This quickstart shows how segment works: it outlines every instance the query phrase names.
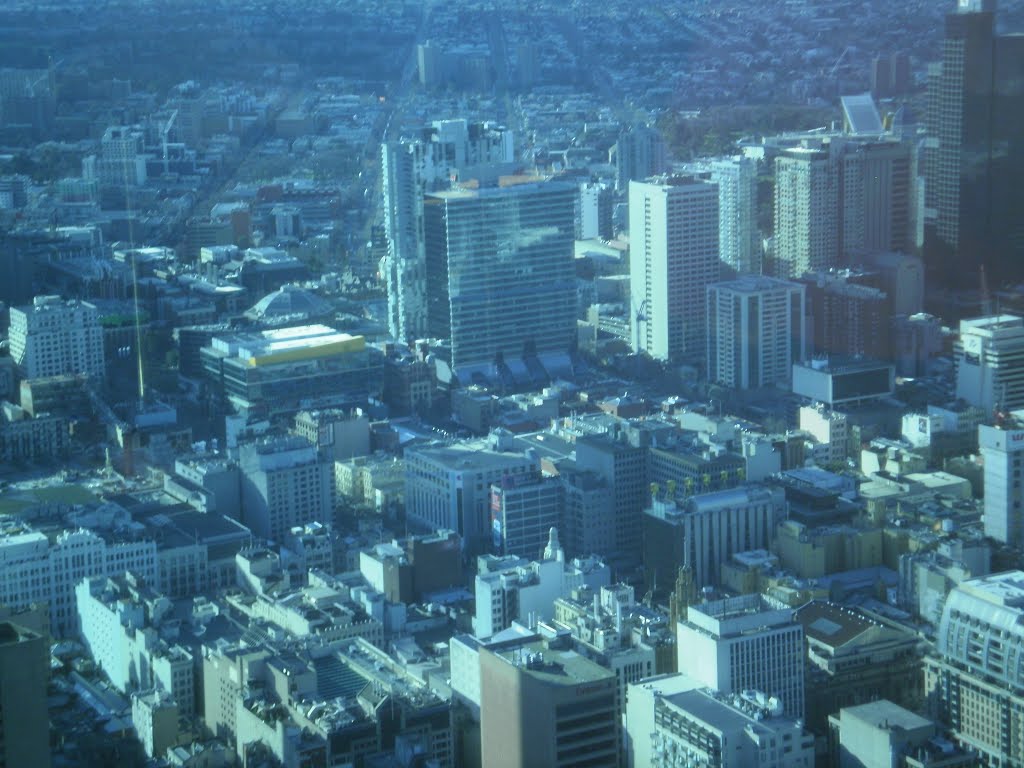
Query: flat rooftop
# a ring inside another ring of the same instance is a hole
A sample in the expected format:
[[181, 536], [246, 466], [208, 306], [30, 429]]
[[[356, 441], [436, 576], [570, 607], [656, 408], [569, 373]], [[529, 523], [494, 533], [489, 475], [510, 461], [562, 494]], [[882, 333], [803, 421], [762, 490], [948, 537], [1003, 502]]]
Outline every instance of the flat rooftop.
[[614, 679], [614, 673], [572, 650], [550, 650], [542, 640], [507, 649], [495, 650], [494, 653], [505, 661], [521, 668], [524, 673], [544, 682], [564, 686]]

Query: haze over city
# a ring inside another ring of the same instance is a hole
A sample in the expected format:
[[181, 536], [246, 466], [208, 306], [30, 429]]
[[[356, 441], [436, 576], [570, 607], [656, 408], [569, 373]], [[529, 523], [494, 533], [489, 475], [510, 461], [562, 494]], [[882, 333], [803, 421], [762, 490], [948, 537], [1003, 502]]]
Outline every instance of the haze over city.
[[1024, 766], [1024, 51], [1023, 0], [580, 2], [454, 0], [6, 1], [0, 8], [0, 768], [99, 766], [238, 768], [935, 768]]

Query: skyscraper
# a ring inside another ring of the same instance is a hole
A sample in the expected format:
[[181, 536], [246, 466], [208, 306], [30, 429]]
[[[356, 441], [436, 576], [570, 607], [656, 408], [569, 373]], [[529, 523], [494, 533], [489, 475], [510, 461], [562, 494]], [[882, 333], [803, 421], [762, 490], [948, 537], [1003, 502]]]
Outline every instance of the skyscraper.
[[708, 380], [743, 389], [775, 385], [789, 381], [793, 362], [800, 362], [807, 357], [804, 285], [760, 276], [744, 276], [734, 280], [711, 284], [707, 289], [707, 309], [708, 325], [707, 350]]
[[633, 315], [634, 348], [660, 360], [702, 359], [706, 349], [707, 319], [705, 313], [706, 287], [720, 277], [719, 244], [719, 192], [717, 184], [688, 176], [672, 176], [630, 183], [629, 204], [630, 228], [630, 268]]
[[614, 155], [616, 170], [616, 188], [621, 192], [627, 189], [631, 181], [643, 179], [664, 173], [668, 167], [665, 143], [658, 131], [646, 125], [637, 125], [629, 128], [620, 135], [614, 146]]
[[835, 265], [838, 257], [839, 224], [838, 219], [838, 179], [830, 152], [826, 149], [796, 147], [784, 151], [776, 160], [776, 179], [774, 209], [774, 271], [778, 278], [797, 278], [809, 270], [826, 269]]
[[416, 136], [383, 144], [381, 148], [384, 218], [388, 249], [384, 270], [388, 287], [389, 331], [396, 339], [410, 342], [427, 335], [425, 267], [423, 237], [423, 197], [425, 193], [449, 188], [452, 176], [464, 172], [492, 172], [487, 166], [510, 164], [514, 158], [512, 131], [492, 123], [470, 123], [465, 120], [435, 121]]
[[427, 195], [424, 205], [424, 234], [427, 296], [427, 329], [432, 336], [450, 339], [453, 367], [490, 366], [499, 358], [507, 360], [568, 354], [575, 340], [574, 208], [577, 188], [570, 184], [532, 179], [523, 184], [517, 176], [496, 187], [454, 190]]
[[1024, 172], [1024, 76], [1024, 36], [995, 34], [995, 0], [960, 0], [957, 9], [946, 16], [942, 60], [929, 71], [926, 121], [928, 136], [924, 154], [926, 209], [925, 247], [926, 263], [941, 286], [953, 288], [964, 286], [965, 273], [976, 276], [983, 265], [991, 281], [1020, 280], [1024, 272], [1024, 187], [1019, 181]]
[[991, 414], [994, 410], [1007, 411], [1024, 408], [1024, 319], [1011, 315], [999, 315], [960, 321], [960, 338], [956, 345], [957, 397]]
[[1024, 542], [1024, 492], [1021, 487], [1022, 465], [1024, 458], [1024, 412], [1017, 411], [997, 426], [979, 425], [978, 434], [980, 452], [984, 460], [984, 534], [1018, 549]]
[[719, 239], [720, 259], [723, 265], [738, 274], [761, 273], [761, 249], [760, 236], [757, 225], [757, 163], [753, 159], [740, 156], [714, 161], [711, 170], [711, 178], [719, 186]]
[[0, 767], [29, 766], [47, 768], [51, 763], [49, 739], [49, 719], [47, 710], [48, 646], [46, 639], [36, 633], [11, 623], [0, 623]]

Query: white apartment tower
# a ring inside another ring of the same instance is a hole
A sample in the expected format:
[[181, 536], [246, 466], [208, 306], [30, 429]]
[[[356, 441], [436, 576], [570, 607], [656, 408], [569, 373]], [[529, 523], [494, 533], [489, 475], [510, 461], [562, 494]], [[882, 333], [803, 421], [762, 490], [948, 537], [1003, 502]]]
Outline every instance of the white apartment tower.
[[793, 362], [803, 362], [807, 353], [805, 303], [805, 288], [802, 284], [766, 277], [749, 275], [707, 286], [707, 360], [709, 380], [731, 387], [743, 389], [769, 386], [789, 381]]
[[629, 183], [630, 263], [634, 349], [659, 360], [699, 359], [705, 354], [707, 326], [705, 311], [707, 286], [720, 278], [719, 241], [719, 193], [717, 184], [685, 175]]
[[761, 245], [757, 222], [757, 162], [750, 158], [740, 156], [716, 160], [711, 167], [711, 179], [719, 186], [719, 237], [720, 259], [721, 263], [738, 274], [759, 274], [761, 270]]
[[388, 249], [383, 271], [388, 284], [389, 330], [394, 338], [410, 342], [427, 336], [426, 313], [426, 273], [423, 228], [423, 197], [426, 193], [447, 189], [455, 175], [466, 175], [471, 169], [512, 163], [514, 159], [513, 131], [489, 122], [471, 123], [465, 120], [436, 121], [412, 137], [384, 143], [381, 148], [384, 218]]
[[839, 223], [838, 218], [838, 176], [835, 171], [833, 159], [827, 150], [799, 147], [786, 150], [776, 159], [776, 178], [774, 212], [774, 242], [775, 274], [781, 278], [796, 278], [808, 271], [826, 269], [835, 265], [838, 254]]
[[68, 374], [82, 374], [101, 379], [104, 374], [103, 334], [96, 307], [86, 302], [64, 300], [56, 296], [37, 296], [31, 306], [11, 308], [9, 334], [11, 355], [25, 379]]
[[957, 397], [991, 414], [995, 410], [1006, 412], [1024, 407], [1024, 319], [1010, 315], [999, 315], [960, 321], [960, 338], [956, 346]]

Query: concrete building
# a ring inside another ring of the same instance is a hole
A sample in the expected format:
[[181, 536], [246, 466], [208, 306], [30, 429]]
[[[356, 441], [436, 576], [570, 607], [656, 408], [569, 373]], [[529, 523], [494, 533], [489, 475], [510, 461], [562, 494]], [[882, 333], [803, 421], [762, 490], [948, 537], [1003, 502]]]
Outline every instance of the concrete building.
[[489, 548], [491, 524], [490, 519], [490, 489], [492, 484], [501, 482], [506, 476], [535, 477], [539, 471], [539, 459], [525, 455], [513, 442], [509, 433], [496, 432], [486, 440], [468, 441], [445, 446], [426, 446], [407, 450], [405, 454], [406, 513], [410, 520], [431, 530], [443, 529], [454, 530], [460, 535], [467, 551], [479, 553]]
[[242, 520], [256, 536], [282, 542], [292, 528], [314, 522], [330, 522], [334, 515], [332, 464], [322, 459], [313, 446], [301, 437], [271, 438], [239, 446], [239, 462], [241, 471], [242, 507]]
[[7, 463], [24, 462], [51, 461], [66, 457], [70, 449], [70, 435], [68, 421], [61, 416], [40, 413], [34, 417], [29, 416], [21, 407], [6, 401], [0, 401], [0, 461]]
[[11, 307], [9, 334], [11, 355], [17, 364], [23, 378], [29, 379], [67, 374], [82, 374], [98, 379], [103, 378], [105, 368], [103, 338], [96, 307], [88, 302], [66, 301], [56, 296], [36, 296], [31, 306]]
[[[427, 336], [427, 315], [426, 268], [423, 220], [424, 194], [449, 188], [453, 175], [471, 177], [483, 167], [509, 164], [514, 160], [513, 131], [490, 122], [479, 123], [462, 120], [436, 121], [415, 136], [383, 144], [381, 150], [385, 230], [388, 246], [384, 272], [388, 286], [389, 328], [392, 338], [409, 343]], [[431, 82], [440, 77], [439, 49], [420, 45], [419, 49], [421, 78], [427, 71]], [[433, 61], [436, 52], [438, 60], [435, 67], [424, 64]]]
[[0, 604], [15, 608], [26, 608], [33, 604], [47, 604], [49, 609], [51, 632], [56, 638], [77, 636], [79, 616], [76, 606], [75, 589], [83, 578], [108, 577], [128, 570], [141, 575], [147, 582], [154, 583], [158, 580], [157, 543], [144, 538], [113, 541], [87, 529], [63, 530], [51, 535], [25, 526], [12, 530], [7, 530], [0, 540]]
[[757, 594], [708, 602], [689, 607], [685, 620], [679, 622], [677, 630], [678, 671], [695, 679], [701, 685], [723, 694], [738, 693], [747, 689], [759, 690], [778, 700], [787, 716], [802, 718], [804, 713], [805, 652], [803, 626], [795, 621], [791, 610], [779, 609]]
[[808, 271], [828, 268], [836, 264], [839, 250], [838, 180], [831, 154], [826, 150], [799, 147], [786, 150], [776, 159], [776, 177], [774, 211], [774, 271], [779, 278], [798, 278]]
[[450, 339], [452, 367], [469, 382], [472, 368], [490, 372], [498, 362], [513, 366], [525, 365], [517, 361], [554, 356], [565, 360], [574, 344], [576, 329], [574, 253], [574, 211], [576, 188], [570, 184], [527, 177], [507, 177], [495, 187], [466, 188], [428, 194], [423, 202], [427, 305], [427, 330], [431, 337]]
[[563, 483], [556, 477], [543, 477], [525, 478], [509, 475], [502, 482], [491, 485], [491, 530], [493, 551], [500, 555], [513, 555], [524, 558], [533, 559], [539, 556], [547, 543], [550, 529], [562, 526], [565, 508]]
[[750, 158], [738, 156], [714, 161], [711, 166], [711, 178], [719, 187], [719, 250], [721, 263], [735, 274], [761, 274], [762, 249], [760, 234], [757, 224], [757, 162]]
[[783, 713], [779, 701], [759, 691], [745, 690], [740, 694], [724, 695], [703, 687], [699, 682], [684, 675], [676, 674], [655, 677], [629, 685], [625, 718], [625, 738], [629, 768], [668, 768], [681, 765], [706, 766], [710, 768], [811, 768], [814, 764], [814, 737], [804, 730], [801, 720]]
[[925, 692], [938, 719], [949, 728], [954, 739], [964, 748], [975, 752], [985, 764], [1006, 767], [1024, 765], [1024, 740], [1020, 736], [1020, 723], [1024, 721], [1024, 666], [1021, 662], [1024, 642], [1024, 572], [1011, 571], [966, 581], [951, 591], [946, 601], [937, 633], [934, 654], [925, 657]]
[[705, 356], [708, 325], [705, 311], [706, 287], [720, 278], [719, 243], [719, 191], [716, 184], [691, 177], [674, 176], [629, 183], [630, 269], [634, 350], [663, 361], [687, 359], [700, 360]]
[[939, 724], [885, 699], [845, 708], [829, 718], [832, 729], [832, 764], [840, 768], [965, 768], [976, 765], [975, 757], [958, 750], [941, 736]]
[[794, 619], [802, 625], [807, 645], [806, 692], [807, 727], [821, 737], [828, 733], [828, 715], [842, 708], [874, 701], [880, 698], [889, 699], [903, 706], [919, 708], [923, 702], [920, 640], [914, 633], [897, 624], [884, 622], [859, 610], [815, 599], [796, 610]]
[[81, 619], [81, 638], [95, 661], [115, 688], [123, 693], [144, 692], [153, 689], [161, 690], [172, 698], [183, 716], [194, 714], [196, 710], [196, 686], [193, 655], [182, 646], [169, 644], [161, 638], [160, 628], [174, 608], [171, 601], [148, 588], [141, 580], [129, 572], [118, 577], [85, 579], [76, 587], [76, 606]]
[[957, 397], [990, 413], [996, 410], [1007, 412], [1024, 406], [1024, 319], [1008, 314], [960, 321], [960, 337], [954, 350], [957, 374]]
[[489, 768], [522, 768], [587, 765], [596, 768], [617, 768], [620, 764], [621, 715], [616, 706], [615, 674], [568, 648], [534, 640], [510, 645], [479, 648], [481, 733], [481, 747]]
[[626, 192], [631, 181], [646, 179], [666, 172], [668, 168], [666, 145], [660, 134], [656, 129], [646, 125], [636, 125], [628, 128], [619, 136], [611, 151], [616, 173], [616, 189], [620, 192]]
[[253, 332], [226, 332], [213, 335], [209, 345], [201, 349], [200, 357], [204, 373], [210, 383], [239, 413], [266, 416], [292, 414], [312, 404], [320, 408], [364, 405], [369, 398], [380, 398], [383, 376], [383, 352], [366, 344], [364, 336], [353, 336], [322, 325], [308, 325]]
[[684, 501], [669, 499], [654, 499], [643, 517], [645, 583], [652, 589], [656, 584], [663, 590], [674, 584], [679, 567], [688, 566], [692, 571], [696, 588], [720, 584], [719, 566], [738, 552], [767, 548], [771, 541], [776, 525], [787, 517], [787, 506], [783, 489], [756, 485], [748, 485], [737, 488], [692, 496]]
[[804, 361], [808, 355], [805, 311], [805, 289], [802, 285], [772, 278], [748, 276], [725, 282], [713, 283], [707, 287], [707, 366], [709, 380], [734, 388], [747, 389], [783, 384], [790, 380], [793, 363]]
[[179, 737], [179, 715], [178, 706], [172, 698], [162, 691], [156, 690], [148, 692], [132, 694], [132, 724], [147, 756], [151, 758], [162, 758], [169, 749], [178, 745]]
[[474, 619], [474, 635], [479, 638], [490, 638], [517, 622], [532, 630], [541, 622], [553, 619], [556, 599], [569, 595], [574, 588], [586, 586], [596, 589], [610, 584], [610, 569], [597, 559], [566, 561], [555, 529], [551, 529], [548, 545], [537, 560], [529, 561], [511, 556], [504, 557], [482, 556], [478, 559], [478, 572], [475, 579], [476, 612]]
[[11, 622], [1, 622], [0, 627], [0, 750], [0, 767], [9, 768], [24, 766], [47, 768], [51, 765], [49, 718], [46, 699], [49, 675], [47, 638]]
[[1021, 487], [1022, 463], [1024, 456], [1024, 412], [1016, 411], [995, 426], [979, 425], [978, 432], [980, 453], [984, 459], [984, 528], [986, 535], [1016, 548], [1024, 544], [1024, 493]]
[[849, 456], [849, 420], [847, 414], [827, 408], [823, 405], [818, 404], [810, 406], [801, 406], [798, 416], [798, 428], [811, 436], [820, 448], [815, 447], [814, 458], [817, 465], [825, 467], [842, 465]]

